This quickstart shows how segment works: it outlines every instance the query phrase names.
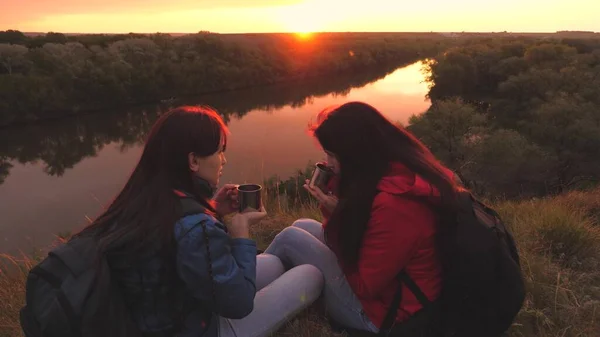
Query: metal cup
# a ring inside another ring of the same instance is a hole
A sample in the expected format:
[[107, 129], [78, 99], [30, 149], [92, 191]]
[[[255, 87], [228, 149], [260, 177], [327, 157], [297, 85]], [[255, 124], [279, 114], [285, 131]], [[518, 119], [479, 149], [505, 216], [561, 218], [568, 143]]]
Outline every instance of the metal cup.
[[318, 187], [325, 193], [327, 193], [327, 185], [330, 180], [334, 174], [332, 170], [323, 163], [317, 163], [313, 172], [313, 174], [309, 182], [309, 186], [313, 188]]
[[257, 184], [242, 184], [237, 187], [238, 194], [239, 208], [239, 212], [245, 211], [248, 209], [259, 211], [262, 205], [261, 200], [261, 194], [262, 186]]

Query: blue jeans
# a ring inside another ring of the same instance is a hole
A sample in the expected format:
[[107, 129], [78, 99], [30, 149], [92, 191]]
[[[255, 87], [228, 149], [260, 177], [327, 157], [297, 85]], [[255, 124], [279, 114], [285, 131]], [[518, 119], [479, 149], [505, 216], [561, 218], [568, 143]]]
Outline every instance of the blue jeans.
[[230, 319], [219, 316], [219, 337], [267, 337], [277, 330], [287, 321], [314, 302], [321, 294], [324, 282], [322, 273], [315, 267], [307, 264], [298, 266], [286, 271], [280, 259], [273, 255], [261, 254], [257, 256], [257, 270], [256, 285], [257, 291], [254, 302], [254, 309], [249, 315], [241, 319]]
[[277, 235], [265, 252], [277, 256], [287, 266], [311, 265], [316, 267], [322, 272], [325, 282], [323, 293], [327, 312], [337, 322], [347, 327], [375, 332], [379, 329], [369, 320], [364, 311], [361, 304], [348, 283], [339, 265], [335, 255], [324, 242], [324, 231], [321, 223], [310, 219], [300, 219]]

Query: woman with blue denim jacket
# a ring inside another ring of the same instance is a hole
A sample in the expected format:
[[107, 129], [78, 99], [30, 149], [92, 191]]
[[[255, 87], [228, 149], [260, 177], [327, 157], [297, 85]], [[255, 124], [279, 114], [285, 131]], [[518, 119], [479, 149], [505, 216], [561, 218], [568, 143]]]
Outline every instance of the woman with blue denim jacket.
[[[145, 336], [215, 337], [268, 336], [320, 296], [323, 285], [323, 276], [318, 269], [310, 265], [301, 265], [286, 271], [278, 257], [266, 254], [257, 255], [256, 243], [249, 236], [249, 228], [267, 215], [263, 208], [259, 211], [236, 213], [227, 224], [220, 220], [224, 216], [234, 213], [237, 207], [236, 185], [226, 185], [213, 195], [226, 162], [225, 155], [228, 131], [221, 117], [210, 108], [180, 107], [163, 114], [150, 131], [140, 160], [124, 187], [104, 213], [79, 234], [92, 233], [98, 237], [101, 250], [109, 259], [114, 279], [120, 285], [126, 302], [131, 310], [132, 318]], [[181, 198], [194, 200], [203, 211], [183, 214]]]

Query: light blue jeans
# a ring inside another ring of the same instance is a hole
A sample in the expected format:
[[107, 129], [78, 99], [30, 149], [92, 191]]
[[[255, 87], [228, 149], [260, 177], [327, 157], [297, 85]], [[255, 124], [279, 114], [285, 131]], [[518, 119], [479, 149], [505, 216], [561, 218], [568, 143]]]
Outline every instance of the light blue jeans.
[[[322, 272], [325, 282], [323, 293], [327, 312], [337, 322], [347, 327], [375, 332], [379, 329], [372, 323], [365, 313], [360, 302], [348, 283], [334, 254], [325, 243], [322, 224], [314, 220], [308, 219], [300, 219], [277, 235], [265, 253], [277, 256], [286, 266], [291, 267], [303, 265], [311, 265], [316, 267]], [[283, 296], [280, 301], [287, 301], [289, 296]], [[292, 282], [301, 282], [300, 278]]]
[[287, 271], [278, 257], [267, 254], [259, 254], [257, 258], [257, 274], [256, 283], [257, 291], [254, 302], [254, 309], [250, 314], [242, 319], [231, 319], [219, 317], [219, 337], [267, 337], [277, 330], [287, 321], [314, 302], [321, 294], [324, 282], [322, 273], [315, 267], [309, 264], [299, 265]]

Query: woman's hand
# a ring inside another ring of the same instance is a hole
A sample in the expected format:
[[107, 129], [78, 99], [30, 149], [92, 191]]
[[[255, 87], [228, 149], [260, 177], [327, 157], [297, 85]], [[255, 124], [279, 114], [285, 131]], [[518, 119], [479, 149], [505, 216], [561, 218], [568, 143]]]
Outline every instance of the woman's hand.
[[247, 211], [234, 215], [231, 221], [227, 226], [229, 233], [232, 238], [249, 238], [249, 226], [253, 226], [262, 220], [268, 214], [262, 205], [260, 211]]
[[238, 196], [237, 185], [233, 184], [226, 184], [216, 193], [213, 199], [215, 201], [217, 213], [221, 216], [226, 216], [238, 210], [239, 205]]
[[326, 194], [318, 187], [309, 187], [309, 180], [306, 180], [306, 182], [303, 186], [310, 194], [318, 200], [321, 205], [331, 213], [336, 207], [338, 203], [338, 198], [330, 193]]

